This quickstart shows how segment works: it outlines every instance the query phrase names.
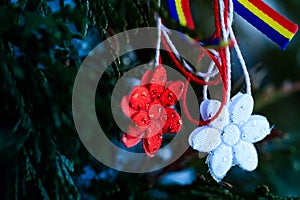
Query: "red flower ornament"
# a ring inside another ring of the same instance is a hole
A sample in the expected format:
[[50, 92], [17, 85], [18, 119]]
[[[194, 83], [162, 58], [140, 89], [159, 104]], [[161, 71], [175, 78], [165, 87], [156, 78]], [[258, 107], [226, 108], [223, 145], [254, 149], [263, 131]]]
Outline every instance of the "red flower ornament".
[[122, 140], [123, 144], [128, 148], [134, 146], [142, 140], [143, 147], [148, 156], [153, 157], [161, 147], [163, 133], [175, 133], [181, 130], [182, 121], [175, 109], [169, 107], [174, 105], [182, 97], [184, 83], [181, 81], [171, 81], [167, 82], [167, 76], [165, 68], [160, 65], [153, 70], [147, 70], [142, 78], [140, 85], [133, 88], [129, 95], [123, 97], [121, 104], [122, 110], [127, 117], [131, 118], [132, 122], [128, 127], [126, 133], [123, 133]]

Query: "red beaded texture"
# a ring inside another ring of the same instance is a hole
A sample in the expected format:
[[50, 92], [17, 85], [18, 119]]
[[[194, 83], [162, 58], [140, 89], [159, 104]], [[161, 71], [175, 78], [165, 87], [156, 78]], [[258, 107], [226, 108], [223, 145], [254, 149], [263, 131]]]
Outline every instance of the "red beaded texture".
[[153, 70], [147, 70], [142, 78], [140, 85], [133, 88], [129, 95], [123, 97], [121, 104], [121, 107], [124, 114], [131, 119], [132, 123], [128, 127], [126, 133], [123, 133], [122, 140], [123, 144], [128, 148], [136, 145], [142, 140], [143, 147], [148, 156], [152, 157], [156, 155], [157, 152], [160, 148], [162, 143], [163, 133], [175, 133], [180, 131], [182, 125], [182, 121], [179, 115], [171, 106], [175, 105], [177, 101], [181, 98], [183, 92], [184, 84], [182, 81], [167, 81], [167, 76], [165, 68], [160, 65]]

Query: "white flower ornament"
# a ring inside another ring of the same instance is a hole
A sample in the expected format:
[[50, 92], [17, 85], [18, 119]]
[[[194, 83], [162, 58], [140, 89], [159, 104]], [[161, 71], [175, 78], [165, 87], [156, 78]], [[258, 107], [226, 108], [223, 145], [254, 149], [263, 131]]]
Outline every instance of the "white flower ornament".
[[[256, 150], [252, 143], [258, 142], [270, 134], [270, 127], [269, 123], [265, 117], [260, 115], [251, 115], [253, 110], [254, 101], [250, 94], [245, 94], [239, 93], [231, 99], [229, 104], [224, 107], [220, 115], [208, 125], [197, 128], [191, 134], [189, 138], [189, 143], [192, 147], [192, 148], [201, 152], [209, 152], [207, 159], [210, 173], [217, 182], [221, 181], [232, 166], [237, 165], [247, 171], [253, 171], [258, 166], [258, 158]], [[207, 120], [214, 116], [220, 107], [221, 103], [216, 100], [204, 100], [200, 106], [200, 113], [203, 119]]]

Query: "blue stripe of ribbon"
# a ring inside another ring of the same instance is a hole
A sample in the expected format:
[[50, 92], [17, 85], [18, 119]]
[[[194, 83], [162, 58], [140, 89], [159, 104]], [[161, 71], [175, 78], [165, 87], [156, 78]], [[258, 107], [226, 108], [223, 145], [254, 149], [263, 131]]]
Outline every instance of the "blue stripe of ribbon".
[[175, 21], [179, 22], [179, 18], [177, 13], [175, 0], [168, 0], [168, 4], [171, 16]]
[[247, 21], [259, 30], [277, 44], [284, 50], [289, 42], [290, 40], [282, 35], [271, 27], [266, 23], [258, 17], [251, 12], [240, 3], [236, 0], [233, 0], [234, 7], [235, 11]]

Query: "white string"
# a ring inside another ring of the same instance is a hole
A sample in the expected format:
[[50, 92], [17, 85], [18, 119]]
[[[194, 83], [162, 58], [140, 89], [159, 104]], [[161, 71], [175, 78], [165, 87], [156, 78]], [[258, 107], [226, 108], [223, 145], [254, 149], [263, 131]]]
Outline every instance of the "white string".
[[[162, 31], [163, 36], [165, 37], [166, 41], [170, 47], [170, 48], [174, 54], [177, 58], [178, 59], [180, 59], [180, 55], [173, 43], [170, 39], [166, 31]], [[197, 75], [204, 78], [211, 77], [212, 77], [216, 76], [219, 72], [219, 71], [216, 67], [213, 71], [205, 73], [203, 72], [197, 72], [196, 75]], [[185, 68], [190, 71], [193, 72], [193, 70], [191, 66], [183, 60], [184, 61], [182, 61]]]
[[[203, 88], [203, 96], [204, 100], [207, 100], [208, 97], [207, 96], [208, 85], [204, 85]], [[212, 71], [215, 65], [215, 63], [213, 62], [211, 62], [208, 69], [208, 73]], [[208, 82], [210, 77], [207, 77], [203, 79], [205, 80], [203, 81]]]
[[[158, 14], [157, 12], [156, 16], [157, 20], [157, 27], [158, 31], [157, 36], [156, 51], [155, 60], [155, 66], [157, 66], [161, 63], [159, 63], [160, 53], [161, 37], [161, 29], [162, 25], [161, 23], [161, 19]], [[161, 4], [161, 0], [158, 0], [158, 6], [159, 8]]]
[[246, 86], [246, 92], [247, 94], [251, 94], [251, 83], [249, 73], [247, 69], [247, 67], [244, 59], [240, 49], [236, 42], [236, 39], [233, 31], [231, 27], [230, 26], [229, 33], [230, 31], [230, 36], [233, 41], [235, 41], [234, 48], [237, 54], [237, 56], [242, 67], [242, 68], [244, 75]]
[[234, 42], [234, 48], [242, 68], [244, 75], [246, 86], [246, 92], [247, 94], [251, 94], [251, 83], [249, 73], [247, 69], [247, 66], [240, 49], [238, 44], [237, 43], [236, 38], [234, 32], [232, 28], [233, 18], [233, 4], [232, 0], [229, 0], [229, 22], [230, 24], [229, 29], [229, 33], [230, 37]]
[[156, 53], [155, 58], [155, 66], [157, 66], [161, 63], [159, 63], [160, 53], [161, 37], [161, 19], [157, 14], [157, 27], [158, 31], [157, 36]]

